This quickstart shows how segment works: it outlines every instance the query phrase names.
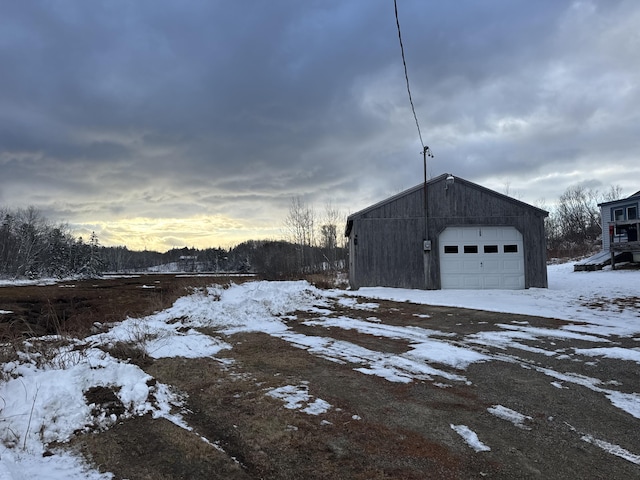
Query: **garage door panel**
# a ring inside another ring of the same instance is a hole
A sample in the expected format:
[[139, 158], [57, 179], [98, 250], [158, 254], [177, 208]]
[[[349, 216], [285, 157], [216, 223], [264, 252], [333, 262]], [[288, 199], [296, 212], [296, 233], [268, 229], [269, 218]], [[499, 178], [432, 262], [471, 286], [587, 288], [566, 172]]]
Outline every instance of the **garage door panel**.
[[522, 235], [513, 227], [481, 227], [449, 227], [444, 230], [439, 237], [441, 280], [441, 288], [494, 289], [500, 288], [513, 289], [519, 289], [524, 288], [524, 260]]
[[486, 276], [485, 275], [484, 280], [483, 288], [488, 289], [497, 289], [502, 288], [501, 277], [497, 276]]
[[486, 271], [499, 271], [503, 262], [499, 260], [486, 260], [482, 262], [483, 264], [483, 269]]
[[465, 275], [465, 276], [461, 278], [463, 279], [461, 288], [468, 289], [481, 289], [482, 287], [481, 278], [478, 276], [471, 276]]
[[524, 289], [525, 285], [524, 284], [524, 277], [519, 275], [517, 276], [507, 276], [509, 275], [503, 277], [503, 287], [501, 288], [508, 289]]
[[447, 271], [451, 271], [453, 273], [458, 273], [460, 274], [464, 272], [464, 270], [463, 265], [461, 260], [453, 259], [446, 259], [448, 260], [442, 262], [442, 264], [445, 268]]
[[451, 276], [444, 280], [443, 280], [441, 288], [446, 289], [460, 289], [464, 288], [463, 283], [462, 284], [464, 276]]
[[467, 272], [472, 273], [481, 273], [482, 271], [480, 263], [478, 260], [463, 260], [462, 265], [462, 272], [463, 274]]
[[502, 260], [502, 271], [505, 273], [524, 273], [523, 268], [523, 261], [516, 259]]
[[501, 237], [499, 230], [495, 228], [488, 228], [484, 227], [480, 232], [480, 236], [484, 242], [489, 242], [499, 240]]

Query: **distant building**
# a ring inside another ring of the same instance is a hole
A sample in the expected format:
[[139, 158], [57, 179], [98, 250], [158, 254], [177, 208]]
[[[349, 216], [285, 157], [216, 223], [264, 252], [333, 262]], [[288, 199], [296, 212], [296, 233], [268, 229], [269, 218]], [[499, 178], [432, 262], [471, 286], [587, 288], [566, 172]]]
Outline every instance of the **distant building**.
[[381, 286], [422, 289], [520, 289], [532, 287], [547, 288], [546, 251], [544, 220], [548, 212], [458, 177], [444, 174], [427, 182], [425, 203], [425, 184], [423, 183], [353, 214], [348, 217], [345, 233], [349, 243], [349, 278], [352, 289], [367, 286]]
[[615, 267], [616, 258], [624, 259], [636, 262], [640, 262], [640, 239], [638, 235], [640, 230], [640, 191], [628, 197], [620, 200], [607, 202], [600, 204], [602, 226], [603, 230], [602, 241], [602, 247], [604, 252], [610, 253], [610, 259]]
[[186, 272], [195, 272], [197, 269], [197, 255], [183, 255], [179, 257], [178, 266], [178, 270]]

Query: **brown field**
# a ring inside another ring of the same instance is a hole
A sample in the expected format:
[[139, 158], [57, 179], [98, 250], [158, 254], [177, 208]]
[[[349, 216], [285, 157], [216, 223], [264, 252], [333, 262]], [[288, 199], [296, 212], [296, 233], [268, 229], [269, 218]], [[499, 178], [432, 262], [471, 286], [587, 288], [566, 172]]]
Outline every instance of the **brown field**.
[[[640, 453], [640, 421], [617, 408], [601, 393], [580, 386], [564, 389], [555, 388], [543, 368], [621, 382], [620, 389], [634, 391], [640, 383], [637, 364], [609, 359], [592, 362], [571, 361], [522, 350], [486, 351], [505, 360], [473, 364], [463, 373], [470, 382], [453, 384], [445, 388], [430, 381], [395, 383], [356, 371], [353, 364], [332, 362], [264, 333], [241, 333], [223, 338], [234, 348], [222, 351], [216, 358], [172, 358], [155, 360], [122, 353], [122, 358], [130, 358], [158, 381], [174, 386], [186, 394], [185, 420], [193, 430], [188, 431], [168, 421], [147, 416], [125, 420], [106, 431], [77, 435], [65, 448], [77, 449], [98, 469], [114, 473], [117, 479], [347, 479], [502, 478], [638, 478], [640, 466], [584, 441], [580, 436], [591, 435], [636, 453]], [[17, 342], [22, 335], [58, 334], [84, 336], [106, 322], [144, 316], [167, 307], [191, 288], [214, 282], [210, 277], [147, 276], [73, 282], [73, 289], [61, 285], [0, 288], [0, 308], [14, 312], [2, 317], [1, 334], [4, 342]], [[386, 324], [423, 326], [451, 333], [450, 344], [474, 332], [496, 329], [495, 324], [527, 321], [533, 326], [556, 328], [565, 323], [557, 320], [377, 300], [376, 317]], [[344, 340], [379, 352], [403, 353], [411, 348], [407, 342], [335, 328], [314, 327], [302, 324], [309, 314], [296, 311], [296, 318], [287, 321], [292, 331]], [[333, 408], [318, 416], [284, 408], [281, 401], [264, 394], [267, 389], [308, 382], [309, 394], [329, 402]], [[487, 413], [487, 408], [500, 403], [532, 417], [523, 429]], [[492, 451], [475, 453], [449, 425], [470, 425]], [[93, 402], [118, 413], [117, 398], [106, 388], [86, 392]], [[364, 319], [372, 313], [335, 304], [333, 314]], [[568, 340], [558, 340], [553, 348], [572, 347]], [[618, 338], [619, 345], [636, 346], [631, 339]], [[211, 330], [203, 332], [220, 338], [221, 333]], [[221, 278], [216, 282], [245, 281]], [[153, 283], [155, 289], [140, 288]]]

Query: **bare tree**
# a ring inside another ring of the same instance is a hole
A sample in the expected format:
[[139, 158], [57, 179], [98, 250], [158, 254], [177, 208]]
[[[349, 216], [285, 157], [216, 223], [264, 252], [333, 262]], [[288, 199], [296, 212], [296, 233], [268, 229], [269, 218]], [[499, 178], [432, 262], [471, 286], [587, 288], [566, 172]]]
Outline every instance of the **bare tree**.
[[[588, 254], [597, 249], [602, 233], [600, 211], [598, 207], [598, 200], [602, 198], [598, 191], [581, 185], [575, 185], [567, 188], [560, 197], [556, 207], [552, 211], [545, 224], [548, 248], [554, 256], [562, 256], [571, 257]], [[615, 194], [617, 187], [613, 187], [608, 194]]]
[[315, 244], [315, 230], [316, 218], [313, 208], [311, 207], [298, 196], [291, 198], [289, 211], [284, 223], [287, 237], [289, 241], [297, 246], [297, 260], [298, 268], [302, 271], [308, 269], [312, 266], [313, 261], [311, 253], [312, 248]]
[[511, 182], [507, 180], [507, 181], [504, 182], [504, 187], [503, 191], [504, 195], [509, 196], [516, 199], [521, 199], [522, 197], [521, 193], [520, 193], [516, 191], [512, 191], [511, 186]]
[[115, 246], [117, 247], [105, 248], [103, 252], [103, 255], [105, 266], [108, 271], [121, 272], [130, 267], [131, 261], [131, 253], [126, 246]]
[[600, 217], [597, 205], [597, 191], [578, 185], [569, 188], [560, 196], [558, 207], [558, 213], [561, 220], [561, 227], [565, 238], [571, 241], [578, 243], [596, 238], [602, 231], [600, 224]]
[[342, 237], [338, 237], [339, 224], [343, 216], [339, 210], [331, 202], [327, 202], [325, 208], [320, 231], [321, 246], [325, 260], [329, 265], [332, 270], [336, 270], [340, 268], [340, 264], [342, 259], [341, 250], [342, 245], [339, 241]]
[[31, 206], [22, 210], [18, 210], [16, 217], [18, 226], [16, 231], [18, 243], [17, 260], [17, 270], [16, 272], [18, 276], [37, 276], [39, 268], [38, 262], [41, 252], [45, 250], [46, 246], [44, 239], [46, 234], [47, 226], [46, 220], [39, 211], [35, 207]]
[[618, 200], [623, 198], [622, 189], [621, 185], [611, 185], [607, 191], [601, 195], [600, 200], [601, 203], [613, 201]]

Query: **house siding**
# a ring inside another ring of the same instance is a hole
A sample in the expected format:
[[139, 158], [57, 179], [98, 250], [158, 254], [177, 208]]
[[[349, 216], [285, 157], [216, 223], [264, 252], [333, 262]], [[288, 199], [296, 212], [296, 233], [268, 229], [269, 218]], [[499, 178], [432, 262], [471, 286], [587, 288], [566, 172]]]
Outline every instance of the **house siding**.
[[610, 245], [609, 223], [612, 221], [611, 214], [611, 208], [607, 207], [601, 207], [602, 244], [603, 251], [609, 251]]
[[640, 212], [640, 192], [637, 192], [629, 197], [622, 199], [599, 204], [601, 213], [602, 239], [602, 247], [603, 251], [609, 251], [611, 245], [609, 231], [609, 223], [614, 221], [613, 211], [618, 208], [623, 208], [626, 216], [626, 208], [635, 206], [639, 214]]

